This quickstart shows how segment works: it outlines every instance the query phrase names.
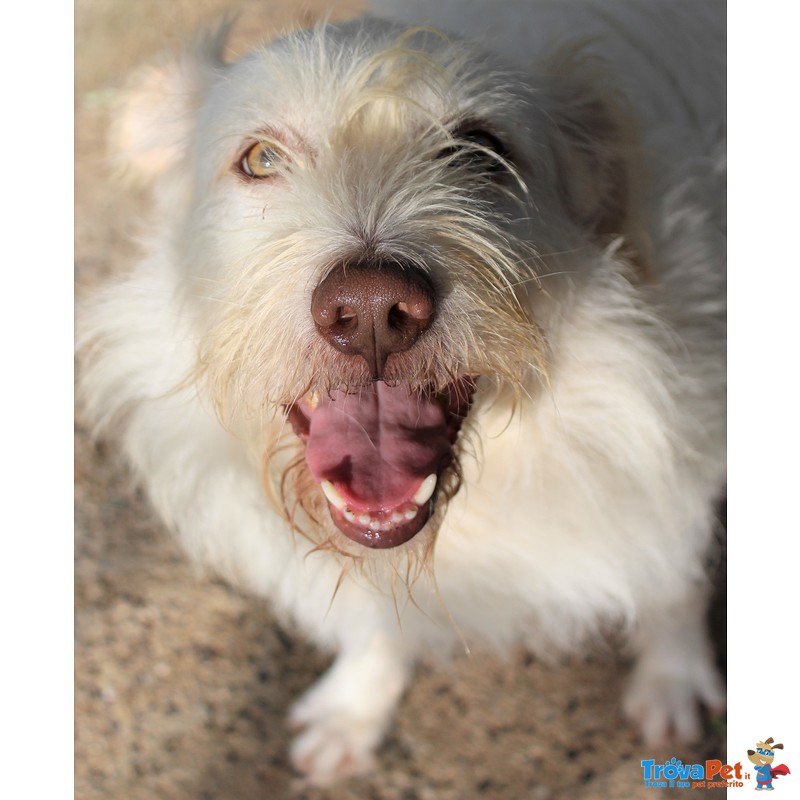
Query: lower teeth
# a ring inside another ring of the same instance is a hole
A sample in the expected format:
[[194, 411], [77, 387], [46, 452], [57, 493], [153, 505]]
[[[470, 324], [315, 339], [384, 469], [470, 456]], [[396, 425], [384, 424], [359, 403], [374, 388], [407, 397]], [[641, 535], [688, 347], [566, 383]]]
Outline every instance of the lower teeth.
[[343, 516], [348, 522], [357, 523], [365, 528], [377, 531], [388, 531], [403, 522], [413, 520], [417, 515], [419, 508], [415, 506], [409, 506], [401, 511], [397, 510], [392, 512], [390, 517], [382, 519], [376, 518], [366, 513], [356, 515], [350, 508], [345, 508], [342, 512]]
[[389, 530], [405, 521], [411, 521], [416, 517], [420, 506], [428, 502], [434, 491], [437, 480], [435, 474], [431, 474], [422, 483], [413, 498], [413, 503], [401, 509], [396, 509], [388, 516], [384, 518], [376, 518], [365, 512], [358, 514], [346, 507], [346, 502], [343, 496], [330, 481], [322, 481], [321, 488], [326, 498], [331, 505], [340, 511], [346, 520], [351, 523], [357, 523], [362, 526], [374, 530]]

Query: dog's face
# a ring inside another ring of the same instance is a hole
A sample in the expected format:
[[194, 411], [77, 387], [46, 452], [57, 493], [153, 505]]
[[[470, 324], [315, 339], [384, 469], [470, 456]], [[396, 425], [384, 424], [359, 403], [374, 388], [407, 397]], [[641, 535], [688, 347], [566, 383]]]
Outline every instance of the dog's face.
[[[132, 167], [159, 182], [159, 247], [169, 253], [188, 311], [197, 322], [199, 379], [228, 420], [270, 420], [266, 455], [268, 483], [276, 481], [289, 517], [319, 541], [346, 552], [394, 548], [413, 540], [430, 542], [447, 500], [458, 487], [459, 439], [479, 387], [507, 388], [519, 399], [536, 391], [549, 357], [536, 313], [537, 274], [555, 264], [550, 254], [584, 248], [623, 230], [627, 179], [611, 145], [616, 130], [591, 94], [525, 89], [462, 45], [430, 31], [407, 32], [375, 22], [305, 33], [279, 41], [233, 64], [223, 65], [211, 48], [149, 72], [132, 94], [117, 126], [117, 138]], [[608, 137], [605, 148], [587, 148], [590, 127]], [[576, 117], [556, 116], [567, 107]]]
[[764, 766], [772, 764], [774, 761], [776, 749], [783, 749], [783, 743], [774, 744], [772, 737], [766, 741], [757, 743], [757, 748], [755, 751], [751, 750], [747, 750], [748, 759], [757, 766]]

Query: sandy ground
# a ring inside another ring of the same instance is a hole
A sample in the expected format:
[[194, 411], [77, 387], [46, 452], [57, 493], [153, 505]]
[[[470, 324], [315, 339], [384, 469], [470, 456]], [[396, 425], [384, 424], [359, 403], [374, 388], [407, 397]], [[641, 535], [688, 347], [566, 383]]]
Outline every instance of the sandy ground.
[[[171, 540], [118, 460], [113, 442], [92, 443], [79, 413], [76, 442], [76, 797], [80, 800], [265, 800], [471, 800], [581, 800], [653, 798], [656, 790], [643, 787], [640, 759], [679, 757], [684, 763], [724, 756], [724, 722], [711, 720], [705, 741], [694, 747], [672, 747], [659, 753], [644, 747], [620, 715], [618, 702], [628, 664], [610, 647], [553, 667], [520, 652], [503, 661], [479, 652], [448, 667], [421, 666], [380, 755], [376, 773], [328, 790], [309, 790], [292, 771], [285, 754], [290, 737], [283, 723], [292, 698], [313, 682], [327, 664], [296, 632], [281, 628], [265, 606], [211, 576], [198, 575]], [[144, 199], [116, 184], [104, 161], [104, 137], [114, 93], [130, 69], [232, 8], [242, 11], [232, 49], [288, 26], [314, 22], [325, 3], [270, 0], [234, 4], [225, 0], [76, 0], [76, 294], [78, 301], [99, 281], [122, 268], [135, 249], [128, 241]], [[355, 14], [360, 3], [347, 0], [338, 4], [338, 16]]]

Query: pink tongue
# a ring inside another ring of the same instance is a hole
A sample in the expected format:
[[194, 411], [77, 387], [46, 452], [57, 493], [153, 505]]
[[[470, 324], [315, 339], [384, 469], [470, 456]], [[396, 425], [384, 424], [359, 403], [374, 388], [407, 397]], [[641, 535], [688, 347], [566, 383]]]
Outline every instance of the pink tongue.
[[438, 402], [411, 393], [404, 387], [390, 387], [381, 381], [352, 394], [337, 391], [323, 397], [312, 414], [305, 455], [311, 474], [318, 482], [329, 480], [344, 492], [346, 499], [361, 510], [375, 511], [394, 507], [410, 499], [425, 477], [442, 469], [449, 459], [451, 450], [444, 411]]

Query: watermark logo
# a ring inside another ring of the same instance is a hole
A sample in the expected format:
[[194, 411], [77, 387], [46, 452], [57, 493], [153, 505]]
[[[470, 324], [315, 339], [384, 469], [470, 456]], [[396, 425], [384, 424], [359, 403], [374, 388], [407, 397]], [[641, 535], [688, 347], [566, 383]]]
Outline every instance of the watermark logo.
[[725, 764], [717, 759], [710, 759], [701, 763], [685, 764], [674, 757], [661, 765], [653, 759], [642, 760], [641, 764], [645, 786], [652, 788], [690, 788], [694, 789], [729, 788], [744, 787], [744, 781], [750, 778], [750, 774], [743, 771], [742, 763], [738, 762], [734, 765]]
[[747, 750], [747, 757], [754, 765], [753, 769], [756, 774], [756, 790], [765, 791], [774, 791], [773, 781], [780, 777], [791, 774], [789, 769], [785, 764], [773, 765], [776, 750], [783, 750], [785, 746], [781, 743], [774, 743], [774, 739], [771, 737], [764, 741], [756, 742], [756, 750]]
[[791, 774], [789, 767], [784, 764], [774, 765], [775, 751], [784, 749], [783, 743], [776, 743], [771, 736], [768, 740], [756, 742], [756, 750], [747, 750], [747, 759], [753, 764], [752, 768], [744, 768], [741, 762], [726, 764], [717, 759], [709, 759], [703, 762], [686, 764], [674, 757], [662, 763], [657, 763], [655, 759], [645, 759], [640, 762], [645, 786], [649, 788], [684, 788], [688, 789], [739, 788], [756, 783], [755, 789], [759, 791], [772, 791], [776, 788], [772, 783], [777, 779]]

